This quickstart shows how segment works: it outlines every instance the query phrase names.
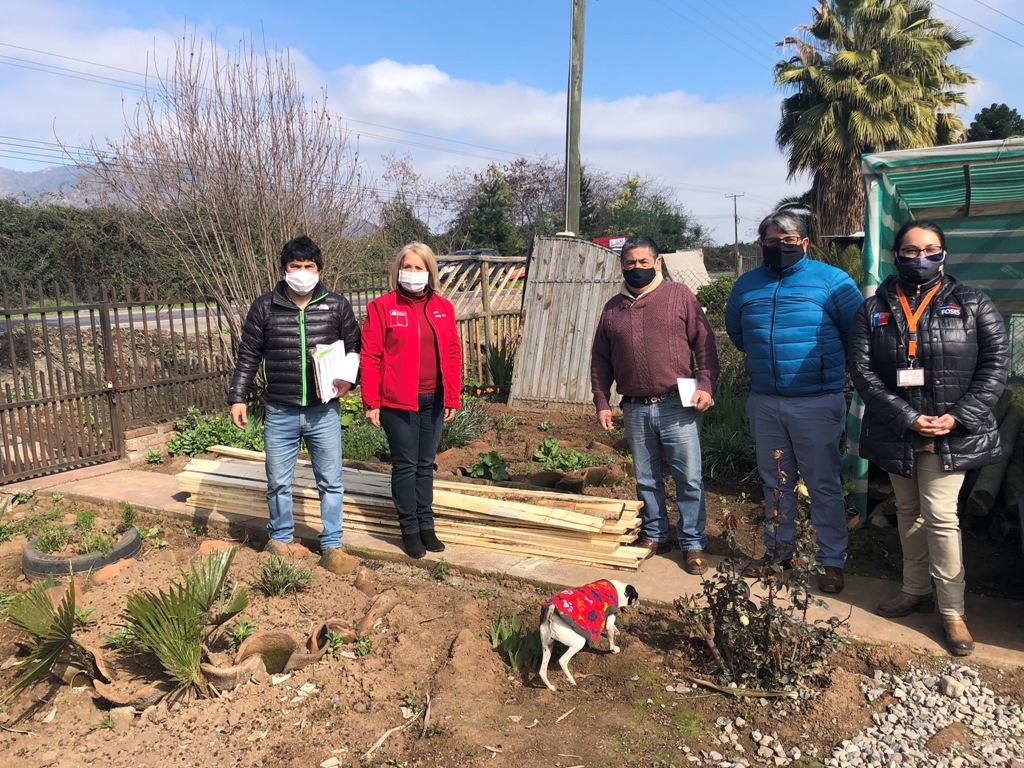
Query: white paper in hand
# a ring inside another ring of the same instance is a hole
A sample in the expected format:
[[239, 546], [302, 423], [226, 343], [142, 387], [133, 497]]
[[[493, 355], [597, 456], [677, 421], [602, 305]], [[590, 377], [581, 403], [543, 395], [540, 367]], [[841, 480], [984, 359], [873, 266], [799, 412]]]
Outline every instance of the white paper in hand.
[[[692, 407], [692, 401], [697, 389], [697, 380], [694, 378], [677, 378], [677, 387], [679, 392], [681, 404], [685, 407]], [[714, 399], [710, 405], [714, 405]]]
[[337, 390], [332, 382], [337, 379], [354, 383], [358, 377], [359, 357], [357, 353], [346, 353], [343, 340], [339, 340], [329, 345], [316, 345], [312, 352], [317, 392], [322, 402], [326, 403], [338, 396]]

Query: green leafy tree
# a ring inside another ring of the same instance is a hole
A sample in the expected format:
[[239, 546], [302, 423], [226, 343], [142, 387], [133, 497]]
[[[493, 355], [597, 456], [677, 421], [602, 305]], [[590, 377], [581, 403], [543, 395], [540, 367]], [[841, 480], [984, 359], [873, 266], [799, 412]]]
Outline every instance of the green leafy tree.
[[1024, 136], [1024, 120], [1017, 110], [1011, 108], [1004, 103], [999, 104], [993, 103], [989, 107], [985, 107], [976, 114], [968, 129], [966, 138], [967, 142], [1004, 139], [1014, 137]]
[[619, 190], [617, 198], [610, 206], [611, 222], [606, 234], [629, 236], [643, 234], [653, 238], [662, 252], [690, 249], [711, 244], [708, 232], [689, 215], [681, 205], [672, 200], [664, 193], [635, 177], [627, 177]]
[[496, 166], [491, 165], [479, 184], [479, 192], [474, 206], [463, 226], [467, 240], [475, 247], [496, 249], [503, 255], [511, 256], [523, 253], [524, 243], [515, 226], [512, 213], [512, 195], [503, 174]]
[[782, 116], [776, 136], [778, 146], [787, 153], [790, 178], [805, 172], [812, 176], [811, 200], [819, 234], [848, 234], [863, 227], [864, 203], [860, 163], [861, 153], [947, 144], [962, 138], [963, 124], [954, 110], [967, 102], [960, 88], [974, 82], [974, 78], [947, 60], [949, 56], [969, 44], [972, 39], [932, 14], [933, 6], [929, 0], [821, 0], [812, 11], [812, 24], [799, 26], [803, 38], [786, 37], [779, 45], [794, 52], [793, 57], [775, 65], [775, 83], [791, 94], [782, 102]]
[[592, 239], [600, 235], [604, 228], [602, 227], [600, 206], [594, 192], [590, 174], [584, 171], [581, 176], [580, 193], [580, 210], [579, 219], [580, 223], [578, 236], [582, 239]]

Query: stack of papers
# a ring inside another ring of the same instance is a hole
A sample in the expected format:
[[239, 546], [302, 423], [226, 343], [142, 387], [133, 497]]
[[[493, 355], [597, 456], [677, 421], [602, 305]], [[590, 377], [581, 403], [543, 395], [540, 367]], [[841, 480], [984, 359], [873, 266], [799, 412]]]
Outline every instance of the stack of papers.
[[311, 350], [317, 393], [324, 404], [339, 396], [333, 382], [336, 378], [353, 384], [357, 381], [359, 366], [359, 356], [356, 352], [346, 354], [344, 343], [341, 339], [329, 345], [319, 344]]
[[[693, 378], [677, 378], [677, 385], [680, 396], [681, 402], [684, 407], [690, 407], [694, 396], [697, 390], [697, 379]], [[714, 399], [710, 405], [714, 405]]]

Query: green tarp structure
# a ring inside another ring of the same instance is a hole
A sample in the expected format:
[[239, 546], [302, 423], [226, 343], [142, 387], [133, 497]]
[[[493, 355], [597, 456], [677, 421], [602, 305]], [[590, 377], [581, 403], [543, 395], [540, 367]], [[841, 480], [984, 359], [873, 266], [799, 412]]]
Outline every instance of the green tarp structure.
[[[931, 219], [941, 226], [946, 236], [948, 254], [946, 268], [955, 277], [988, 293], [1002, 313], [1011, 333], [1011, 377], [1024, 377], [1024, 138], [979, 142], [929, 148], [875, 153], [862, 156], [866, 204], [865, 237], [862, 253], [866, 293], [870, 295], [892, 269], [893, 235], [905, 222], [914, 219]], [[848, 421], [849, 452], [846, 469], [854, 483], [854, 495], [863, 516], [866, 509], [867, 463], [855, 456], [864, 404], [855, 396]]]

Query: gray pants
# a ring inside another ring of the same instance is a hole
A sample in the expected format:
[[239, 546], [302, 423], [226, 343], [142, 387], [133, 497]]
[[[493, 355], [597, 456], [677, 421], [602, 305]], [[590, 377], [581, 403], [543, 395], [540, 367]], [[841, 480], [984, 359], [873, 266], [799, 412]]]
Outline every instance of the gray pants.
[[767, 554], [780, 560], [790, 557], [798, 510], [795, 489], [798, 473], [806, 485], [810, 498], [810, 516], [817, 540], [816, 560], [823, 566], [843, 567], [846, 557], [848, 534], [840, 473], [841, 461], [839, 442], [845, 427], [846, 403], [842, 392], [812, 397], [783, 397], [752, 393], [747, 399], [747, 415], [755, 442], [759, 474], [764, 488], [766, 519], [764, 537]]
[[939, 613], [964, 615], [964, 574], [961, 535], [958, 518], [958, 497], [966, 473], [942, 471], [940, 456], [929, 452], [917, 452], [915, 456], [914, 476], [910, 478], [889, 474], [896, 497], [898, 525], [904, 560], [903, 591], [911, 595], [928, 595], [934, 579]]

